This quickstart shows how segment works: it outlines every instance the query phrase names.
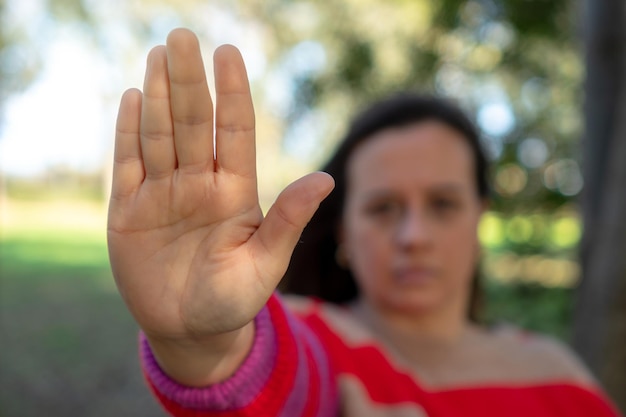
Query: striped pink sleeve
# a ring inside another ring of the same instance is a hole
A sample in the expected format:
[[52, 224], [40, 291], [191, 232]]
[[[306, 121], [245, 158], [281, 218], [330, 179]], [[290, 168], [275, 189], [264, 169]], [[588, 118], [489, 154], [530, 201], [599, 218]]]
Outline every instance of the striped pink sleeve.
[[153, 392], [161, 403], [173, 416], [186, 417], [218, 416], [222, 417], [237, 416], [256, 416], [263, 415], [296, 417], [300, 416], [329, 417], [338, 415], [338, 399], [336, 385], [327, 353], [317, 337], [309, 327], [287, 310], [278, 295], [273, 295], [255, 319], [255, 337], [251, 351], [241, 366], [232, 377], [221, 383], [202, 388], [195, 388], [183, 386], [169, 378], [159, 367], [144, 336], [140, 334], [140, 357], [145, 376]]

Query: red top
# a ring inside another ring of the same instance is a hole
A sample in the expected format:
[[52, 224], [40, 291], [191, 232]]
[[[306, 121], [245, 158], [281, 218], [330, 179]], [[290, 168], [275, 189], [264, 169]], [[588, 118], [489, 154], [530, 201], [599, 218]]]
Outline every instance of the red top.
[[[337, 330], [319, 308], [315, 308], [297, 317], [287, 310], [278, 297], [273, 296], [268, 303], [266, 316], [275, 336], [269, 341], [263, 339], [265, 323], [257, 318], [254, 352], [231, 379], [211, 387], [196, 389], [177, 386], [162, 373], [151, 357], [147, 342], [142, 351], [144, 370], [153, 390], [165, 408], [175, 416], [184, 417], [223, 416], [274, 416], [297, 417], [303, 416], [388, 417], [394, 416], [413, 417], [425, 416], [436, 417], [529, 417], [619, 417], [618, 412], [599, 389], [564, 381], [536, 384], [479, 386], [439, 389], [425, 389], [411, 373], [398, 368], [376, 344], [355, 343]], [[273, 366], [259, 367], [259, 359]]]

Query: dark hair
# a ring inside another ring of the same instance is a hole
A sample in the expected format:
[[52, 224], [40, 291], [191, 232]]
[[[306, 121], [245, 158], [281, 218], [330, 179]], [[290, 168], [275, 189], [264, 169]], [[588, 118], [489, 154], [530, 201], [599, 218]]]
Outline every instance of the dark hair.
[[[300, 242], [295, 249], [288, 270], [279, 288], [284, 292], [293, 294], [313, 296], [332, 303], [343, 303], [356, 299], [359, 290], [350, 270], [339, 265], [336, 259], [337, 245], [337, 233], [343, 209], [346, 192], [346, 172], [349, 159], [355, 148], [378, 132], [388, 129], [430, 120], [440, 121], [462, 133], [471, 149], [475, 165], [475, 177], [479, 198], [487, 199], [489, 194], [488, 171], [488, 163], [481, 147], [479, 135], [474, 125], [462, 111], [451, 102], [440, 98], [403, 93], [375, 103], [357, 116], [353, 121], [346, 135], [334, 154], [322, 170], [330, 174], [335, 180], [335, 189], [321, 204], [316, 213], [303, 232]], [[480, 301], [478, 273], [473, 281], [469, 317], [475, 321]]]

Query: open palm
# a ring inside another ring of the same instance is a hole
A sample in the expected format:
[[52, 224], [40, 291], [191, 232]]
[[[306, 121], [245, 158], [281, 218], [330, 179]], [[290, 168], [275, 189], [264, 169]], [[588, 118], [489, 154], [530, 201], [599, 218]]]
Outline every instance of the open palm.
[[254, 113], [247, 77], [242, 58], [233, 46], [222, 46], [215, 52], [214, 63], [216, 102], [215, 117], [197, 39], [190, 31], [179, 29], [169, 35], [167, 45], [154, 48], [149, 54], [143, 92], [133, 89], [127, 91], [122, 98], [117, 125], [112, 193], [109, 210], [108, 239], [111, 264], [118, 287], [132, 314], [146, 333], [158, 337], [190, 339], [236, 330], [250, 322], [268, 299], [287, 267], [291, 253], [303, 228], [321, 201], [332, 189], [332, 180], [325, 174], [315, 173], [298, 180], [285, 189], [264, 219], [258, 201], [255, 160]]

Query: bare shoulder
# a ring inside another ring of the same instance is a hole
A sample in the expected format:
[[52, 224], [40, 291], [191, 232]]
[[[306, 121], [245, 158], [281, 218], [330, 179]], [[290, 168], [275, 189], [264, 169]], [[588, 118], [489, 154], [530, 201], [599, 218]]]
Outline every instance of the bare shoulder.
[[283, 295], [282, 299], [289, 310], [302, 317], [315, 312], [332, 331], [337, 334], [347, 343], [353, 345], [369, 344], [374, 342], [374, 337], [371, 332], [356, 318], [350, 307], [317, 300], [312, 298], [293, 295]]
[[352, 315], [348, 308], [337, 305], [314, 298], [310, 297], [290, 294], [283, 294], [282, 299], [287, 308], [298, 315], [304, 315], [309, 314], [315, 311], [331, 320], [352, 320]]
[[585, 385], [595, 385], [596, 382], [579, 357], [575, 354], [571, 348], [562, 342], [550, 336], [525, 331], [508, 325], [507, 328], [498, 330], [494, 333], [498, 345], [506, 349], [511, 353], [511, 357], [520, 365], [526, 368], [525, 372], [534, 379], [541, 381], [565, 381]]
[[314, 310], [315, 304], [315, 300], [309, 297], [297, 295], [289, 294], [282, 295], [282, 299], [287, 308], [293, 312], [299, 315], [304, 315], [309, 313]]
[[321, 315], [327, 320], [331, 322], [339, 321], [340, 322], [346, 322], [351, 325], [355, 324], [355, 319], [350, 307], [338, 305], [318, 299], [310, 297], [290, 294], [284, 294], [282, 297], [283, 302], [288, 309], [298, 315], [306, 315], [315, 312]]

